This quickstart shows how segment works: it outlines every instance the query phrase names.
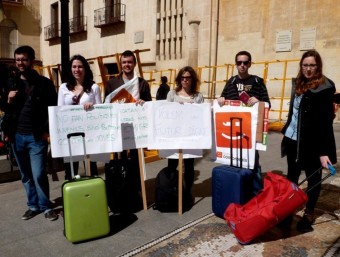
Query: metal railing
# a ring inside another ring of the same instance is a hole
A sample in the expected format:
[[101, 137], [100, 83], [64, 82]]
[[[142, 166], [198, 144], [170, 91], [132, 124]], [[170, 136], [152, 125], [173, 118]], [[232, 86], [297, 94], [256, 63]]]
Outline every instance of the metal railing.
[[80, 16], [69, 20], [69, 33], [72, 34], [83, 32], [85, 32], [87, 29], [87, 21], [86, 16]]
[[118, 23], [125, 22], [125, 17], [126, 13], [125, 12], [126, 8], [125, 4], [113, 4], [115, 5], [105, 7], [100, 9], [94, 10], [94, 26], [97, 27], [102, 27]]
[[60, 23], [55, 23], [45, 27], [44, 30], [44, 39], [47, 40], [55, 39], [60, 37]]
[[25, 0], [2, 0], [3, 4], [8, 4], [6, 3], [13, 4], [19, 4], [23, 5], [24, 1]]

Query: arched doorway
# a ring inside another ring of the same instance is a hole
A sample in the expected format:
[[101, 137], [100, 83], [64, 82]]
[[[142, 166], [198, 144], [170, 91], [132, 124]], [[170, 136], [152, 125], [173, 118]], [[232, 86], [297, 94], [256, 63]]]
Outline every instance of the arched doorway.
[[13, 58], [13, 54], [18, 45], [17, 46], [18, 39], [17, 30], [17, 26], [15, 22], [13, 20], [9, 19], [5, 19], [0, 22], [0, 58], [2, 59]]

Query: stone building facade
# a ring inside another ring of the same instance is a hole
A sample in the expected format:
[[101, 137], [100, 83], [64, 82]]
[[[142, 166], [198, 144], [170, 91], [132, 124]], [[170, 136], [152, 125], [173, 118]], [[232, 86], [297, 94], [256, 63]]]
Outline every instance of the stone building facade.
[[[70, 47], [70, 55], [81, 54], [90, 59], [100, 56], [113, 56], [103, 59], [103, 66], [109, 74], [117, 72], [117, 60], [114, 55], [128, 49], [149, 49], [141, 53], [144, 75], [148, 80], [149, 73], [153, 73], [153, 83], [157, 84], [161, 73], [173, 79], [177, 69], [185, 65], [200, 67], [200, 74], [202, 82], [201, 89], [204, 94], [218, 96], [228, 77], [236, 72], [233, 66], [235, 54], [241, 50], [247, 50], [252, 53], [254, 63], [251, 72], [266, 78], [271, 95], [278, 96], [285, 84], [285, 91], [289, 92], [289, 79], [297, 74], [298, 61], [306, 47], [301, 45], [309, 45], [319, 51], [323, 57], [325, 74], [334, 80], [340, 86], [339, 60], [340, 40], [340, 7], [337, 0], [326, 0], [321, 2], [316, 0], [304, 0], [300, 1], [290, 0], [248, 0], [243, 2], [232, 0], [101, 0], [69, 0]], [[61, 7], [61, 0], [13, 0], [3, 0], [7, 17], [16, 23], [16, 30], [11, 32], [10, 39], [13, 46], [27, 44], [32, 45], [37, 51], [37, 57], [44, 66], [61, 64], [60, 22], [62, 18]], [[102, 81], [98, 65], [94, 58], [91, 65], [98, 83]], [[9, 2], [23, 2], [21, 7], [10, 5]], [[53, 68], [54, 73], [58, 73], [58, 68]], [[56, 74], [56, 83], [60, 83]], [[211, 94], [213, 86], [216, 92]]]

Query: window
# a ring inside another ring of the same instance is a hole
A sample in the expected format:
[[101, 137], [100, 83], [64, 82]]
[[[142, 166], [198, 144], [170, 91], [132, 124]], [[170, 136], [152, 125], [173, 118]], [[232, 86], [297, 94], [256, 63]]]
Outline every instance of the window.
[[164, 60], [177, 59], [182, 58], [182, 36], [183, 6], [183, 0], [157, 0], [157, 19], [156, 26], [157, 32], [156, 53], [160, 60]]
[[59, 36], [59, 9], [58, 2], [57, 2], [51, 5], [51, 25], [49, 33], [50, 34], [50, 38], [54, 38]]

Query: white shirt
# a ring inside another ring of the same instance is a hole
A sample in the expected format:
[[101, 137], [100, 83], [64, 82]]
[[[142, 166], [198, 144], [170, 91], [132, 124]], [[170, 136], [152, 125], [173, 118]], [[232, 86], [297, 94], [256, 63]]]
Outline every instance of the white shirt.
[[[78, 104], [81, 105], [87, 102], [91, 102], [94, 104], [100, 104], [102, 103], [101, 96], [100, 88], [97, 84], [93, 84], [89, 93], [83, 92], [83, 93]], [[59, 87], [58, 96], [58, 106], [69, 105], [73, 105], [73, 102], [72, 98], [76, 95], [66, 87], [66, 83], [64, 83]]]

